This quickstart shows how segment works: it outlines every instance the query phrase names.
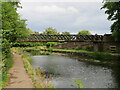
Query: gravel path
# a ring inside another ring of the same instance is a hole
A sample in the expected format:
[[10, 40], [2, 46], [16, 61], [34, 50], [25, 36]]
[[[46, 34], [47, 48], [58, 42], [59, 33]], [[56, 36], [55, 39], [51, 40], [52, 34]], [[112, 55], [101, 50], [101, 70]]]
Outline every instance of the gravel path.
[[34, 88], [33, 85], [32, 81], [29, 77], [25, 70], [24, 66], [23, 61], [20, 55], [16, 54], [15, 53], [13, 58], [14, 62], [14, 65], [13, 66], [9, 71], [9, 72], [11, 75], [10, 79], [7, 86], [4, 88]]

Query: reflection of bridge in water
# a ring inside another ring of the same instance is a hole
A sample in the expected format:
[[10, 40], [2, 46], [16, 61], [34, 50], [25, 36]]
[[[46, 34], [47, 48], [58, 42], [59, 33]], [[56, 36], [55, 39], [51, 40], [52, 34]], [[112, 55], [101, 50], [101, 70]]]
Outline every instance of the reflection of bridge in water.
[[32, 34], [27, 37], [20, 39], [19, 37], [18, 41], [25, 42], [102, 42], [103, 40], [103, 36], [101, 35], [51, 35], [37, 34]]

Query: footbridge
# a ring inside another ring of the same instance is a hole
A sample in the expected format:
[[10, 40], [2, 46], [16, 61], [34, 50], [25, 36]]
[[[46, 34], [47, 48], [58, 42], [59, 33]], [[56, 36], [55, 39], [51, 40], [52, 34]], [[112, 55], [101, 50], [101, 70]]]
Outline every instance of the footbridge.
[[120, 42], [115, 42], [114, 43], [113, 38], [111, 34], [99, 35], [72, 35], [74, 34], [68, 35], [53, 35], [37, 34], [32, 34], [27, 37], [21, 38], [19, 38], [16, 40], [19, 42], [34, 42], [32, 43], [37, 42], [80, 42], [80, 44], [84, 42], [91, 43], [92, 43], [94, 47], [94, 51], [105, 51], [109, 52], [114, 51], [118, 51], [119, 53], [120, 49]]
[[18, 38], [18, 41], [23, 42], [102, 42], [103, 40], [103, 35], [51, 35], [37, 34], [32, 34], [27, 37], [22, 38]]

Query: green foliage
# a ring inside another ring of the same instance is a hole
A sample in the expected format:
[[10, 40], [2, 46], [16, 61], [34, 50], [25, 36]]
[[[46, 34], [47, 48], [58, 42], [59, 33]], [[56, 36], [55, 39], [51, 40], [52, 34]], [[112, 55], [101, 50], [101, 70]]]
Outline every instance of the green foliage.
[[[2, 16], [1, 20], [2, 19], [1, 23], [2, 21], [2, 27], [0, 27], [1, 31], [0, 29], [0, 41], [2, 44], [1, 43], [2, 55], [2, 62], [1, 60], [0, 64], [2, 64], [2, 82], [1, 82], [2, 84], [0, 85], [4, 86], [8, 79], [9, 74], [7, 72], [10, 67], [12, 67], [13, 63], [12, 58], [12, 54], [10, 49], [14, 44], [16, 42], [17, 38], [22, 38], [28, 35], [28, 29], [26, 27], [25, 21], [27, 20], [20, 19], [20, 15], [17, 12], [17, 8], [20, 8], [19, 3], [20, 2], [10, 2], [12, 0], [9, 0], [9, 2], [3, 2], [1, 3], [1, 7], [2, 6], [0, 10], [1, 10], [0, 13], [0, 17]], [[1, 38], [2, 36], [2, 40]]]
[[88, 46], [84, 49], [88, 51], [93, 51], [93, 47], [92, 46]]
[[50, 55], [50, 53], [46, 51], [43, 51], [31, 49], [25, 50], [27, 49], [22, 49], [26, 52], [27, 52], [32, 55]]
[[120, 32], [116, 31], [113, 31], [112, 33], [112, 37], [113, 36], [115, 41], [120, 41]]
[[85, 87], [80, 80], [73, 80], [77, 86], [77, 87], [73, 85], [71, 85], [71, 87], [76, 88], [85, 88]]
[[33, 31], [29, 28], [27, 28], [28, 33], [29, 35], [32, 34], [39, 34], [39, 32]]
[[27, 20], [21, 20], [19, 14], [17, 13], [17, 9], [16, 8], [17, 4], [13, 4], [12, 2], [3, 2], [2, 5], [2, 34], [3, 38], [5, 38], [10, 42], [15, 42], [19, 36], [19, 38], [22, 38], [28, 34], [27, 32], [28, 30], [27, 31], [25, 21]]
[[52, 47], [54, 47], [52, 46], [59, 44], [56, 42], [47, 42], [46, 45], [47, 48]]
[[78, 34], [79, 35], [93, 35], [89, 32], [91, 31], [85, 30], [81, 30], [83, 31], [79, 31]]
[[48, 52], [52, 52], [53, 50], [52, 46], [51, 48], [50, 46], [48, 49]]
[[31, 47], [38, 46], [42, 46], [43, 44], [44, 43], [36, 42], [32, 43], [34, 42], [26, 42], [28, 43], [24, 42], [16, 42], [11, 45], [14, 47]]
[[70, 35], [70, 32], [62, 32], [61, 36], [62, 35]]
[[106, 9], [105, 14], [108, 14], [108, 20], [113, 21], [115, 22], [111, 25], [111, 32], [112, 32], [115, 39], [115, 41], [120, 41], [120, 1], [116, 2], [108, 2], [106, 1], [103, 6], [102, 9]]
[[110, 53], [97, 52], [93, 52], [95, 53], [91, 53], [91, 57], [96, 60], [111, 60], [112, 57]]
[[46, 29], [45, 30], [43, 33], [43, 34], [52, 35], [56, 35], [60, 33], [58, 32], [57, 31], [57, 30], [51, 27], [50, 27]]

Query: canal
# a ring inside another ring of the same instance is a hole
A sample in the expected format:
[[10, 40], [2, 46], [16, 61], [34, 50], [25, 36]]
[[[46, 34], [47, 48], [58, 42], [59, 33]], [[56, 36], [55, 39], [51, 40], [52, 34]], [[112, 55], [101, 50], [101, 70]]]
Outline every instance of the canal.
[[101, 66], [96, 65], [83, 62], [78, 61], [77, 59], [73, 59], [68, 57], [63, 56], [51, 55], [42, 55], [38, 56], [31, 56], [32, 60], [31, 64], [35, 69], [39, 67], [43, 70], [44, 70], [47, 75], [52, 77], [52, 81], [51, 83], [57, 88], [72, 88], [71, 85], [73, 85], [77, 87], [74, 81], [72, 80], [78, 80], [82, 81], [83, 85], [87, 88], [118, 88], [120, 84], [120, 80], [119, 75], [120, 77], [119, 68], [117, 67], [113, 68]]

